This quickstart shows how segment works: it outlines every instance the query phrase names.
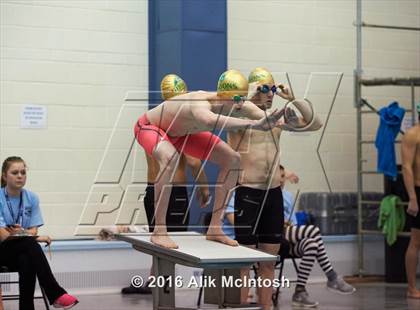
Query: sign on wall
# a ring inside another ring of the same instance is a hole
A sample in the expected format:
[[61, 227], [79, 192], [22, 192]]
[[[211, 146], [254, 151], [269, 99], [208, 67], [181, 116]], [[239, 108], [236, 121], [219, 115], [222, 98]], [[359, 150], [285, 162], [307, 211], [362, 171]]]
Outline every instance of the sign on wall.
[[47, 128], [47, 108], [46, 106], [36, 105], [26, 105], [22, 107], [21, 114], [21, 128], [36, 128], [38, 129]]

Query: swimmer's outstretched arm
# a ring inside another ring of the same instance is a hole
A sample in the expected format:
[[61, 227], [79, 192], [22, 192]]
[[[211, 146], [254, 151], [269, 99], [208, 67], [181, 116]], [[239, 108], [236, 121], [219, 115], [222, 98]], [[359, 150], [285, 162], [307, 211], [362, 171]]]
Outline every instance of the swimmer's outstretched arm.
[[205, 125], [209, 130], [218, 129], [223, 129], [229, 131], [234, 130], [251, 128], [253, 129], [267, 131], [265, 130], [270, 130], [274, 127], [276, 127], [279, 120], [283, 114], [282, 111], [275, 110], [268, 115], [263, 114], [262, 118], [258, 120], [244, 119], [240, 119], [235, 117], [231, 117], [213, 113], [209, 108], [204, 106], [199, 105], [195, 105], [191, 107], [192, 113], [197, 121]]
[[302, 115], [303, 119], [303, 122], [306, 124], [312, 121], [312, 117], [315, 117], [314, 118], [312, 125], [305, 131], [315, 131], [319, 129], [323, 126], [322, 122], [318, 116], [319, 115], [312, 115], [313, 112], [311, 110], [308, 106], [308, 104], [302, 100], [295, 100], [294, 103], [293, 103]]

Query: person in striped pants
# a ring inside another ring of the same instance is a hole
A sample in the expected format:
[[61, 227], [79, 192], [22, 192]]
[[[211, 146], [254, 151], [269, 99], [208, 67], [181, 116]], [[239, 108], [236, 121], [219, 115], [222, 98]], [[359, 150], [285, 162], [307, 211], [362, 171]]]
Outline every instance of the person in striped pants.
[[297, 283], [292, 300], [293, 305], [308, 308], [317, 307], [318, 303], [310, 300], [306, 288], [307, 281], [315, 263], [317, 261], [327, 277], [327, 289], [334, 292], [342, 294], [351, 294], [355, 292], [355, 288], [344, 281], [342, 277], [338, 275], [332, 266], [326, 251], [319, 228], [313, 225], [308, 225], [298, 226], [292, 213], [293, 199], [293, 195], [284, 189], [285, 181], [298, 182], [298, 178], [294, 173], [285, 171], [284, 167], [280, 165], [281, 181], [281, 185], [283, 192], [285, 220], [285, 232], [284, 237], [290, 244], [290, 255], [302, 259], [299, 265]]

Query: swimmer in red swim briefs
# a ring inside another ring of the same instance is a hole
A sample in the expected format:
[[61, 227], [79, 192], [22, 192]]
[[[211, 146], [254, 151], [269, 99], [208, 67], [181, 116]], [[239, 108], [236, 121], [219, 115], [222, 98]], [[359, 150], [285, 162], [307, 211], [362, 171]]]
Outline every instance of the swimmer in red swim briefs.
[[[236, 184], [238, 179], [240, 155], [211, 131], [220, 129], [231, 130], [250, 128], [258, 130], [269, 130], [276, 126], [280, 126], [283, 112], [276, 110], [268, 115], [249, 101], [245, 102], [248, 91], [248, 83], [245, 77], [239, 72], [235, 70], [228, 70], [221, 75], [218, 82], [217, 93], [213, 92], [197, 91], [178, 96], [173, 100], [165, 101], [147, 112], [139, 118], [134, 128], [135, 137], [144, 150], [159, 163], [159, 174], [155, 183], [155, 227], [151, 237], [152, 243], [168, 248], [177, 248], [176, 244], [168, 235], [165, 221], [170, 193], [171, 180], [177, 165], [180, 153], [216, 163], [220, 169], [215, 190], [215, 198], [213, 214], [207, 234], [207, 239], [216, 241], [237, 247], [237, 242], [227, 237], [223, 232], [221, 225], [225, 206], [230, 197], [231, 190]], [[247, 117], [243, 119], [238, 117]]]

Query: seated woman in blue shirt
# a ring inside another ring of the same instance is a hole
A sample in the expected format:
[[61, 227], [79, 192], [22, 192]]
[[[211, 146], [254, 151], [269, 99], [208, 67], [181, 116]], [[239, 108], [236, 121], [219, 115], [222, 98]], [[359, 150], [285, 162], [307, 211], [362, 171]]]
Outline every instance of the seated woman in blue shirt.
[[11, 270], [16, 270], [19, 274], [19, 310], [34, 310], [34, 304], [33, 299], [36, 279], [37, 277], [40, 285], [44, 290], [49, 302], [57, 308], [69, 309], [79, 302], [76, 298], [68, 294], [57, 282], [53, 275], [48, 262], [43, 251], [37, 241], [41, 241], [31, 236], [37, 236], [39, 227], [43, 225], [43, 221], [39, 206], [39, 200], [36, 194], [23, 188], [26, 182], [26, 165], [22, 158], [13, 156], [6, 159], [3, 163], [2, 167], [0, 197], [0, 265], [8, 267]]

